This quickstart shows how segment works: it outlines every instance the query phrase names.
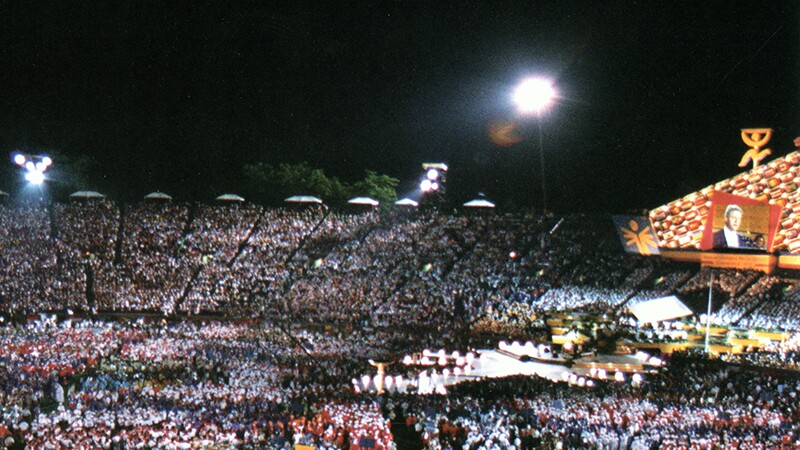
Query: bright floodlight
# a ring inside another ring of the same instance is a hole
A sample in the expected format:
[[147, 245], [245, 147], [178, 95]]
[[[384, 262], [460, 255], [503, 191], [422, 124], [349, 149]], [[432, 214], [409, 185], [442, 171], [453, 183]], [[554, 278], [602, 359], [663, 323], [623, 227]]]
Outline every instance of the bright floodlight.
[[439, 178], [439, 174], [438, 170], [434, 169], [429, 169], [427, 172], [426, 176], [428, 180], [434, 181], [438, 179]]
[[424, 192], [429, 192], [432, 188], [432, 182], [428, 179], [424, 179], [420, 184], [420, 189]]
[[44, 174], [40, 171], [35, 170], [29, 171], [25, 174], [25, 179], [29, 182], [34, 185], [41, 185], [44, 181]]
[[12, 157], [14, 163], [20, 166], [25, 170], [24, 179], [33, 185], [41, 185], [45, 180], [45, 176], [44, 174], [53, 163], [53, 161], [50, 157], [41, 155], [30, 155], [19, 153], [14, 153]]
[[556, 96], [556, 92], [551, 82], [547, 80], [539, 78], [527, 78], [515, 90], [513, 98], [520, 112], [525, 114], [532, 113], [539, 114], [548, 106], [552, 103]]

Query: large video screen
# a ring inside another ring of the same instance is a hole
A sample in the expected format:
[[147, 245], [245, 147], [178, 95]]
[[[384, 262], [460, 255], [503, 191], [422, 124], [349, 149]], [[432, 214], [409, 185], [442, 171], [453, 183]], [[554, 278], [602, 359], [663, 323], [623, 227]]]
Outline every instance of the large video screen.
[[767, 202], [720, 192], [714, 192], [706, 226], [703, 234], [701, 249], [717, 252], [758, 251], [771, 251], [773, 237], [778, 225], [777, 221], [780, 215], [780, 207], [771, 205]]
[[769, 215], [770, 209], [768, 205], [739, 205], [735, 203], [714, 205], [713, 211], [713, 225], [710, 229], [712, 233], [712, 250], [718, 250], [722, 249], [731, 250], [737, 249], [760, 250], [767, 251], [767, 238], [769, 231]]

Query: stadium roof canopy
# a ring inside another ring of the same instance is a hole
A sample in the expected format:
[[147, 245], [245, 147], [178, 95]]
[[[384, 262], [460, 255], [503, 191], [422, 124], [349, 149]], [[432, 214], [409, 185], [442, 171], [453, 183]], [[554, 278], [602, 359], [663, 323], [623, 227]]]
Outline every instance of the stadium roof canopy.
[[652, 323], [692, 315], [693, 313], [688, 307], [675, 296], [668, 296], [639, 303], [629, 308], [631, 312], [640, 322], [647, 323]]
[[96, 199], [105, 198], [105, 195], [99, 193], [95, 191], [77, 191], [71, 194], [70, 193], [70, 198], [75, 199]]
[[483, 199], [476, 199], [467, 202], [463, 204], [464, 207], [477, 208], [495, 208], [495, 204], [487, 200]]
[[406, 206], [417, 207], [419, 203], [409, 198], [404, 198], [395, 202], [395, 205], [402, 206]]
[[316, 197], [303, 195], [298, 195], [296, 196], [291, 196], [285, 199], [285, 202], [292, 203], [309, 203], [322, 204], [323, 202], [322, 200]]
[[357, 197], [352, 199], [348, 200], [348, 203], [351, 204], [359, 205], [378, 206], [379, 204], [380, 203], [376, 200], [368, 197]]
[[245, 200], [244, 198], [235, 194], [224, 194], [219, 196], [214, 199], [218, 201], [231, 202], [244, 202]]
[[144, 198], [150, 200], [172, 200], [171, 196], [165, 193], [156, 191], [146, 195]]

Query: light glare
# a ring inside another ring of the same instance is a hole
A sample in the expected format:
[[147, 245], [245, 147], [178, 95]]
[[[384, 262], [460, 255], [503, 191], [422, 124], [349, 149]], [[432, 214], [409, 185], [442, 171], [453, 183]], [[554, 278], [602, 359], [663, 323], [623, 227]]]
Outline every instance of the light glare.
[[50, 157], [37, 155], [32, 156], [19, 153], [14, 153], [12, 157], [14, 163], [25, 169], [24, 179], [33, 185], [42, 185], [46, 179], [44, 174], [53, 163], [53, 161]]
[[521, 113], [534, 113], [539, 114], [548, 106], [552, 103], [556, 96], [556, 92], [550, 81], [539, 78], [530, 78], [523, 81], [517, 88], [514, 93], [514, 101]]
[[428, 192], [430, 191], [432, 187], [432, 183], [430, 180], [426, 179], [420, 183], [420, 189], [424, 192]]
[[44, 181], [44, 177], [43, 173], [39, 171], [34, 170], [26, 173], [25, 178], [28, 182], [34, 185], [41, 185]]

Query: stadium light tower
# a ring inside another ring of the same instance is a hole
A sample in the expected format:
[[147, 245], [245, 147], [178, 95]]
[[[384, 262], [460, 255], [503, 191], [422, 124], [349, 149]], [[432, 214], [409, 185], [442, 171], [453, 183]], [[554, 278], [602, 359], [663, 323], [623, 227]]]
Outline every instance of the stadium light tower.
[[423, 172], [418, 187], [422, 194], [421, 201], [426, 205], [436, 208], [440, 207], [444, 204], [447, 184], [446, 180], [448, 168], [447, 164], [443, 163], [422, 163]]
[[519, 112], [524, 115], [535, 115], [537, 119], [539, 143], [540, 164], [541, 168], [542, 202], [543, 210], [547, 212], [547, 199], [545, 177], [545, 165], [543, 145], [543, 133], [542, 129], [541, 116], [554, 101], [557, 97], [557, 92], [550, 80], [539, 78], [525, 78], [516, 88], [513, 95], [513, 100], [516, 105]]
[[49, 156], [43, 155], [33, 155], [33, 156], [20, 153], [14, 153], [12, 156], [12, 161], [25, 170], [24, 178], [32, 185], [41, 185], [45, 180], [44, 172], [53, 165], [53, 161]]
[[424, 174], [419, 185], [420, 190], [424, 193], [443, 191], [445, 187], [446, 177], [448, 166], [444, 163], [422, 163]]

